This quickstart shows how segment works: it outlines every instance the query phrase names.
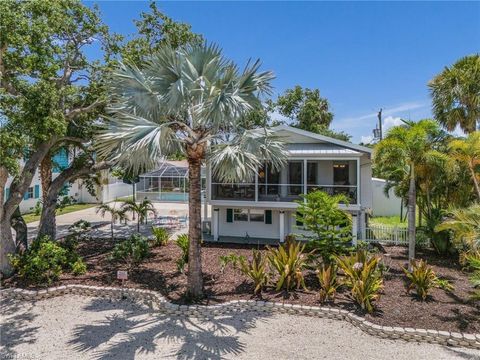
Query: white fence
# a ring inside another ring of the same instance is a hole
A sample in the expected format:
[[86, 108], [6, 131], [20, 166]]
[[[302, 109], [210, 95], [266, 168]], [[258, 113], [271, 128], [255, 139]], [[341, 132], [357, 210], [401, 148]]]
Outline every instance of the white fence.
[[[409, 241], [408, 236], [408, 228], [395, 226], [384, 225], [370, 224], [365, 230], [365, 234], [359, 234], [359, 239], [366, 242], [374, 243], [378, 243], [388, 245], [403, 245], [408, 246]], [[429, 244], [424, 242], [420, 243], [417, 242], [418, 245], [428, 246]]]

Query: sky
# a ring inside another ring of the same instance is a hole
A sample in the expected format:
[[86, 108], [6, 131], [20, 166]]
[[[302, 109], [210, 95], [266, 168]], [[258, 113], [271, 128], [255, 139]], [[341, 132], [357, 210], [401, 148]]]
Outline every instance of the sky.
[[[243, 66], [250, 58], [261, 59], [263, 69], [275, 72], [273, 97], [296, 85], [320, 89], [321, 95], [329, 100], [334, 116], [331, 128], [349, 133], [353, 142], [369, 142], [377, 120], [376, 115], [379, 109], [383, 109], [384, 129], [399, 124], [401, 118], [415, 120], [431, 117], [431, 103], [427, 83], [437, 74], [463, 56], [480, 52], [480, 2], [272, 2], [158, 2], [158, 7], [175, 20], [191, 24], [194, 32], [202, 34], [208, 41], [217, 43], [223, 48], [225, 55]], [[130, 35], [136, 31], [132, 19], [139, 17], [139, 13], [148, 9], [148, 2], [140, 1], [97, 1], [105, 21], [113, 31]]]

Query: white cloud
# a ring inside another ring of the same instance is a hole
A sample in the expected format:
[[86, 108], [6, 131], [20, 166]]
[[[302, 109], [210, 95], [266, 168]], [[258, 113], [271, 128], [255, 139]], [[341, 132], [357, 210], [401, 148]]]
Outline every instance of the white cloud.
[[368, 144], [372, 142], [373, 140], [373, 136], [371, 135], [367, 135], [369, 136], [361, 136], [361, 143], [366, 144]]

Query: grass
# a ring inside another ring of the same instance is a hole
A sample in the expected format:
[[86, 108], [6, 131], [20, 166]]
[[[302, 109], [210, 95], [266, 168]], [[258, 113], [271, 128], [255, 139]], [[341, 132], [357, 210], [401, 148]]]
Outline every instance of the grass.
[[133, 199], [133, 196], [128, 196], [124, 197], [121, 197], [117, 198], [114, 200], [112, 201], [117, 202], [124, 202], [124, 201]]
[[[81, 210], [97, 206], [99, 204], [93, 204], [79, 203], [77, 204], [69, 205], [62, 209], [58, 210], [57, 209], [56, 215], [61, 215]], [[40, 220], [40, 215], [36, 215], [33, 213], [26, 213], [28, 214], [23, 214], [24, 222], [29, 223], [34, 222]]]
[[[401, 222], [400, 217], [401, 216], [388, 216], [384, 217], [378, 216], [380, 217], [374, 217], [370, 218], [369, 222], [372, 224], [381, 225], [385, 225], [401, 227], [407, 227], [408, 225], [408, 221], [406, 218], [404, 222]], [[419, 224], [419, 220], [418, 211], [417, 209], [416, 216], [416, 223], [417, 227]]]

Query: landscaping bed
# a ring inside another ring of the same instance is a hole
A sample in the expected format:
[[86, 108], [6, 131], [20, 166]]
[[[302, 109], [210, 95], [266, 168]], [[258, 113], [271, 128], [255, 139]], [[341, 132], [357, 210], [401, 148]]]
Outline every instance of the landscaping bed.
[[[348, 295], [349, 291], [340, 289], [333, 304], [328, 305], [356, 311], [376, 324], [387, 326], [395, 326], [475, 333], [480, 333], [480, 304], [469, 301], [472, 288], [467, 276], [457, 264], [453, 264], [451, 259], [443, 259], [430, 250], [419, 250], [416, 256], [427, 260], [439, 277], [449, 280], [455, 288], [451, 294], [440, 289], [433, 289], [426, 301], [422, 302], [412, 294], [405, 294], [405, 276], [401, 268], [407, 265], [407, 249], [403, 247], [379, 247], [379, 254], [390, 269], [384, 278], [384, 287], [381, 298], [376, 302], [376, 311], [372, 314], [363, 314]], [[214, 304], [236, 299], [257, 299], [261, 296], [253, 296], [253, 284], [238, 271], [229, 266], [222, 273], [219, 261], [220, 256], [233, 253], [250, 257], [253, 246], [207, 243], [203, 245], [202, 257], [206, 298], [202, 303], [207, 304]], [[151, 256], [146, 260], [129, 272], [129, 280], [125, 283], [126, 287], [151, 289], [158, 291], [175, 303], [184, 304], [188, 302], [184, 295], [188, 278], [177, 269], [176, 261], [181, 255], [180, 249], [171, 241], [167, 246], [153, 248]], [[116, 271], [124, 268], [118, 264], [111, 262], [108, 258], [115, 243], [108, 239], [92, 239], [82, 241], [78, 248], [79, 255], [83, 257], [88, 269], [86, 274], [78, 276], [64, 273], [55, 285], [76, 283], [78, 284], [104, 286], [121, 286], [120, 282], [116, 278]], [[321, 305], [318, 294], [319, 284], [314, 271], [305, 271], [305, 278], [308, 291], [298, 290], [288, 293], [275, 291], [270, 287], [262, 291], [261, 300], [310, 305]], [[5, 281], [4, 285], [9, 286], [28, 287], [20, 280], [14, 277]]]

